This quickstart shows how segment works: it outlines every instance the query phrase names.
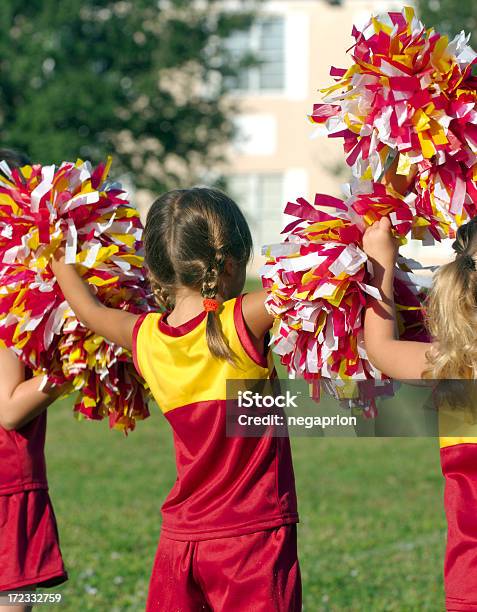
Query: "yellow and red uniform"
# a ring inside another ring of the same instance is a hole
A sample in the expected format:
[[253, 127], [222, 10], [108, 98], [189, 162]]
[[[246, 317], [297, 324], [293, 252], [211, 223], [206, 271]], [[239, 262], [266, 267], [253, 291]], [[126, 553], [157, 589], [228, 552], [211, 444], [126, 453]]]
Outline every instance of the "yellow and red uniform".
[[[35, 586], [45, 587], [56, 586], [68, 579], [61, 554], [56, 520], [49, 494], [44, 450], [47, 418], [45, 411], [20, 429], [15, 431], [8, 431], [0, 427], [0, 592]], [[26, 378], [30, 378], [31, 374], [27, 369]], [[5, 347], [0, 342], [0, 350]]]
[[446, 552], [444, 566], [444, 577], [446, 596], [446, 609], [461, 612], [477, 611], [477, 441], [477, 436], [472, 436], [476, 428], [464, 419], [460, 418], [460, 425], [456, 419], [464, 413], [444, 410], [440, 412], [440, 431], [447, 432], [460, 433], [460, 436], [440, 437], [440, 450], [442, 471], [445, 479], [444, 503], [448, 527]]
[[[209, 606], [213, 596], [216, 609], [243, 609], [248, 597], [255, 597], [250, 589], [258, 588], [265, 598], [288, 596], [269, 610], [299, 610], [299, 570], [296, 555], [296, 524], [298, 517], [289, 438], [269, 436], [257, 437], [226, 437], [226, 381], [231, 379], [260, 380], [269, 378], [274, 370], [271, 358], [258, 353], [249, 336], [242, 316], [242, 296], [224, 303], [217, 313], [224, 336], [237, 358], [236, 366], [213, 357], [207, 345], [205, 311], [180, 327], [169, 326], [166, 314], [151, 313], [140, 318], [134, 330], [133, 353], [137, 369], [146, 380], [157, 403], [172, 427], [176, 451], [177, 481], [162, 507], [162, 533], [151, 582], [148, 610], [167, 609], [164, 590], [165, 566], [169, 568], [169, 583], [174, 582], [172, 602], [177, 606], [181, 580], [184, 593], [195, 592], [194, 599], [183, 603], [184, 610], [193, 608], [199, 600]], [[257, 563], [259, 554], [267, 555], [269, 575], [257, 588]], [[241, 565], [241, 584], [227, 578], [227, 565], [234, 566]], [[266, 532], [270, 535], [267, 547], [263, 542], [257, 545], [258, 532]], [[211, 568], [210, 558], [221, 545], [224, 552]], [[219, 576], [224, 592], [208, 588]], [[275, 596], [271, 583], [278, 575], [284, 583], [275, 585]], [[186, 563], [186, 576], [177, 570]], [[249, 577], [248, 589], [244, 573]]]

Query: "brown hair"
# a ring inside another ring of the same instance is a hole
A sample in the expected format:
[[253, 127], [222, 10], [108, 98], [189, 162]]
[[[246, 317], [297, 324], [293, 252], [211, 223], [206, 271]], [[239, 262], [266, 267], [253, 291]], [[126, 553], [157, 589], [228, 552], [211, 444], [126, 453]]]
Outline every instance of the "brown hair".
[[[169, 191], [156, 200], [149, 211], [144, 234], [145, 258], [156, 298], [160, 305], [168, 309], [173, 308], [176, 288], [180, 285], [199, 291], [203, 298], [215, 298], [221, 291], [221, 277], [224, 269], [226, 258], [230, 257], [240, 264], [246, 265], [252, 253], [252, 240], [249, 228], [244, 216], [235, 202], [219, 190], [207, 188], [193, 188]], [[206, 332], [208, 346], [213, 356], [234, 363], [235, 357], [224, 336], [216, 313], [208, 311]]]
[[22, 152], [6, 148], [0, 148], [0, 161], [6, 161], [11, 168], [16, 168], [31, 164], [31, 162], [27, 156], [27, 155]]
[[477, 275], [476, 271], [477, 251], [477, 216], [458, 229], [455, 241], [452, 246], [456, 252], [455, 260], [441, 267], [436, 273], [427, 303], [427, 325], [431, 335], [436, 342], [435, 350], [429, 351], [427, 357], [430, 367], [423, 373], [423, 377], [452, 379], [477, 377]]

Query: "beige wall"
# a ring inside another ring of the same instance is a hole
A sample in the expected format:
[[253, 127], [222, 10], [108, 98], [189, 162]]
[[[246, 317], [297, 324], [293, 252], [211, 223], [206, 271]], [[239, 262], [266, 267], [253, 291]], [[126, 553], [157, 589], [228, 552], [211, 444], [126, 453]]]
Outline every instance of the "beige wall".
[[263, 11], [273, 14], [284, 14], [287, 19], [299, 17], [304, 28], [298, 35], [303, 40], [295, 39], [298, 46], [304, 41], [302, 62], [291, 67], [292, 72], [305, 70], [306, 86], [302, 96], [291, 97], [287, 92], [276, 95], [263, 94], [238, 96], [243, 112], [275, 116], [277, 125], [277, 146], [272, 156], [231, 154], [231, 173], [286, 171], [291, 168], [301, 168], [306, 171], [308, 182], [306, 195], [311, 198], [315, 192], [320, 191], [339, 194], [339, 181], [333, 172], [335, 165], [344, 166], [342, 144], [339, 140], [334, 141], [322, 136], [310, 139], [315, 129], [306, 118], [312, 111], [313, 103], [321, 101], [318, 89], [332, 84], [333, 80], [329, 75], [330, 66], [346, 67], [351, 62], [345, 51], [354, 43], [351, 33], [353, 22], [358, 18], [382, 10], [401, 6], [402, 2], [387, 2], [368, 0], [347, 0], [340, 6], [333, 6], [322, 0], [287, 0], [263, 3]]
[[[283, 15], [285, 19], [286, 78], [287, 84], [284, 91], [274, 94], [259, 93], [251, 94], [235, 94], [244, 116], [253, 120], [249, 130], [255, 130], [262, 117], [264, 124], [274, 123], [274, 130], [265, 127], [263, 137], [276, 144], [267, 151], [254, 153], [253, 145], [247, 146], [246, 129], [243, 138], [245, 144], [238, 142], [230, 149], [229, 164], [225, 171], [231, 175], [270, 173], [278, 172], [284, 174], [284, 190], [282, 202], [277, 202], [277, 216], [287, 200], [302, 196], [312, 200], [316, 191], [340, 196], [340, 183], [347, 181], [350, 174], [345, 164], [341, 141], [329, 139], [322, 135], [316, 136], [317, 128], [307, 120], [307, 115], [312, 112], [313, 104], [320, 101], [319, 89], [334, 83], [328, 72], [331, 66], [346, 67], [351, 63], [346, 51], [353, 43], [351, 32], [353, 23], [362, 23], [374, 13], [391, 10], [400, 10], [404, 3], [398, 1], [360, 0], [349, 0], [338, 6], [333, 6], [322, 0], [284, 0], [263, 2], [262, 9], [265, 14]], [[281, 239], [275, 229], [269, 240], [274, 243]], [[255, 258], [255, 271], [263, 261], [259, 256]]]
[[[265, 0], [261, 5], [264, 13], [283, 15], [286, 23], [285, 36], [286, 87], [284, 91], [272, 94], [259, 93], [253, 94], [234, 93], [234, 97], [239, 102], [243, 118], [256, 142], [247, 144], [246, 129], [243, 139], [230, 147], [227, 166], [218, 170], [230, 175], [281, 173], [285, 177], [282, 198], [276, 202], [277, 222], [271, 228], [267, 242], [280, 242], [278, 228], [283, 226], [282, 211], [286, 201], [302, 197], [312, 200], [316, 191], [340, 196], [340, 183], [348, 181], [350, 174], [345, 164], [341, 141], [319, 136], [311, 138], [316, 129], [306, 118], [312, 111], [313, 103], [321, 101], [318, 89], [334, 83], [329, 74], [330, 66], [346, 67], [351, 63], [346, 51], [353, 43], [351, 32], [353, 23], [366, 21], [372, 13], [401, 9], [403, 5], [413, 3], [396, 0], [345, 0], [340, 6], [333, 6], [322, 0]], [[404, 249], [405, 254], [419, 259], [425, 263], [437, 263], [450, 259], [452, 252], [448, 243], [445, 247], [421, 248], [416, 244]], [[147, 192], [137, 192], [135, 198], [144, 217], [154, 196]], [[252, 269], [255, 274], [264, 261], [258, 254], [261, 245], [256, 243], [256, 254]], [[338, 176], [335, 170], [342, 170]], [[244, 123], [239, 119], [239, 127]]]
[[[330, 139], [323, 135], [316, 135], [322, 130], [311, 124], [307, 119], [313, 108], [313, 104], [320, 101], [321, 95], [318, 90], [335, 82], [329, 75], [330, 66], [347, 67], [351, 63], [346, 51], [353, 43], [351, 32], [353, 23], [362, 24], [374, 13], [400, 9], [409, 2], [378, 0], [347, 0], [340, 6], [333, 6], [322, 0], [284, 0], [264, 2], [262, 8], [264, 13], [283, 15], [286, 21], [286, 43], [287, 81], [292, 80], [292, 86], [277, 94], [236, 94], [244, 116], [253, 118], [252, 130], [260, 123], [260, 116], [267, 122], [274, 122], [275, 130], [272, 140], [276, 146], [266, 154], [253, 152], [253, 143], [242, 152], [243, 146], [239, 143], [230, 149], [230, 163], [225, 170], [228, 175], [254, 174], [278, 172], [284, 174], [284, 189], [282, 202], [277, 202], [277, 216], [287, 201], [301, 196], [311, 200], [317, 192], [341, 196], [340, 184], [348, 180], [350, 173], [344, 161], [342, 141]], [[446, 244], [423, 248], [417, 243], [413, 243], [403, 249], [405, 256], [416, 258], [426, 265], [447, 262], [452, 256], [449, 240]], [[277, 242], [281, 239], [274, 226], [269, 237], [269, 242]], [[255, 273], [263, 262], [263, 258], [256, 256], [254, 266]], [[270, 137], [270, 130], [264, 130], [264, 137]]]

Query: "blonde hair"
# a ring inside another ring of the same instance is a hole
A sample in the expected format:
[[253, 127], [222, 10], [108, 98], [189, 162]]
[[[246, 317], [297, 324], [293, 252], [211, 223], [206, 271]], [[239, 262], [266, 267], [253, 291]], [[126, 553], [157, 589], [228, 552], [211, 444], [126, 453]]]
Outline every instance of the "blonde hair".
[[433, 285], [428, 298], [426, 310], [427, 327], [435, 343], [432, 350], [427, 355], [429, 366], [423, 373], [423, 378], [444, 379], [465, 379], [477, 378], [477, 275], [476, 271], [477, 251], [477, 216], [458, 229], [456, 239], [452, 246], [456, 253], [455, 260], [441, 267], [436, 273]]

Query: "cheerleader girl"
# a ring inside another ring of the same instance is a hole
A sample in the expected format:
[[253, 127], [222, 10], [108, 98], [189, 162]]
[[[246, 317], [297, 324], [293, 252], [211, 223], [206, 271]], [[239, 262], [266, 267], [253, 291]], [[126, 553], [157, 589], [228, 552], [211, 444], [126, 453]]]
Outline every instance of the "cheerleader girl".
[[[0, 598], [7, 591], [13, 592], [57, 585], [65, 581], [67, 577], [61, 554], [55, 517], [49, 496], [44, 453], [46, 422], [46, 409], [56, 398], [62, 390], [40, 389], [41, 378], [31, 376], [13, 352], [0, 345]], [[23, 154], [3, 149], [0, 153], [0, 159], [7, 161], [11, 168], [29, 163]], [[29, 606], [0, 606], [0, 610], [30, 610]]]
[[146, 261], [163, 311], [140, 316], [106, 308], [96, 301], [73, 266], [58, 261], [52, 266], [64, 295], [80, 320], [95, 332], [132, 351], [137, 369], [147, 382], [173, 430], [176, 451], [177, 479], [162, 509], [162, 530], [150, 583], [147, 611], [211, 610], [236, 612], [245, 610], [295, 612], [301, 609], [301, 586], [296, 541], [297, 508], [289, 438], [270, 437], [226, 437], [226, 379], [267, 380], [272, 374], [272, 361], [266, 350], [266, 334], [273, 321], [264, 306], [264, 291], [241, 295], [252, 244], [249, 228], [237, 205], [223, 193], [212, 189], [196, 188], [168, 192], [156, 201], [149, 212], [145, 232]]
[[[49, 496], [44, 453], [46, 422], [46, 408], [58, 395], [58, 391], [40, 390], [41, 377], [31, 377], [19, 360], [10, 350], [3, 348], [0, 352], [0, 592], [30, 590], [39, 587], [55, 586], [65, 581], [67, 577], [61, 554], [55, 517]], [[0, 606], [0, 610], [12, 610], [11, 606]], [[20, 611], [31, 608], [19, 606]]]
[[[477, 216], [459, 228], [454, 244], [455, 260], [441, 267], [436, 273], [427, 306], [428, 326], [434, 343], [424, 343], [396, 340], [395, 335], [395, 312], [393, 296], [393, 274], [397, 251], [396, 243], [392, 236], [390, 221], [385, 217], [368, 229], [364, 236], [364, 249], [372, 263], [374, 274], [373, 284], [381, 291], [382, 301], [370, 299], [366, 309], [365, 322], [365, 343], [369, 358], [376, 367], [392, 378], [410, 380], [423, 378], [444, 379], [477, 379], [477, 271]], [[447, 610], [463, 612], [477, 611], [477, 438], [466, 435], [473, 432], [467, 430], [462, 437], [440, 437], [442, 470], [445, 478], [445, 508], [448, 526], [448, 532], [444, 571]]]

